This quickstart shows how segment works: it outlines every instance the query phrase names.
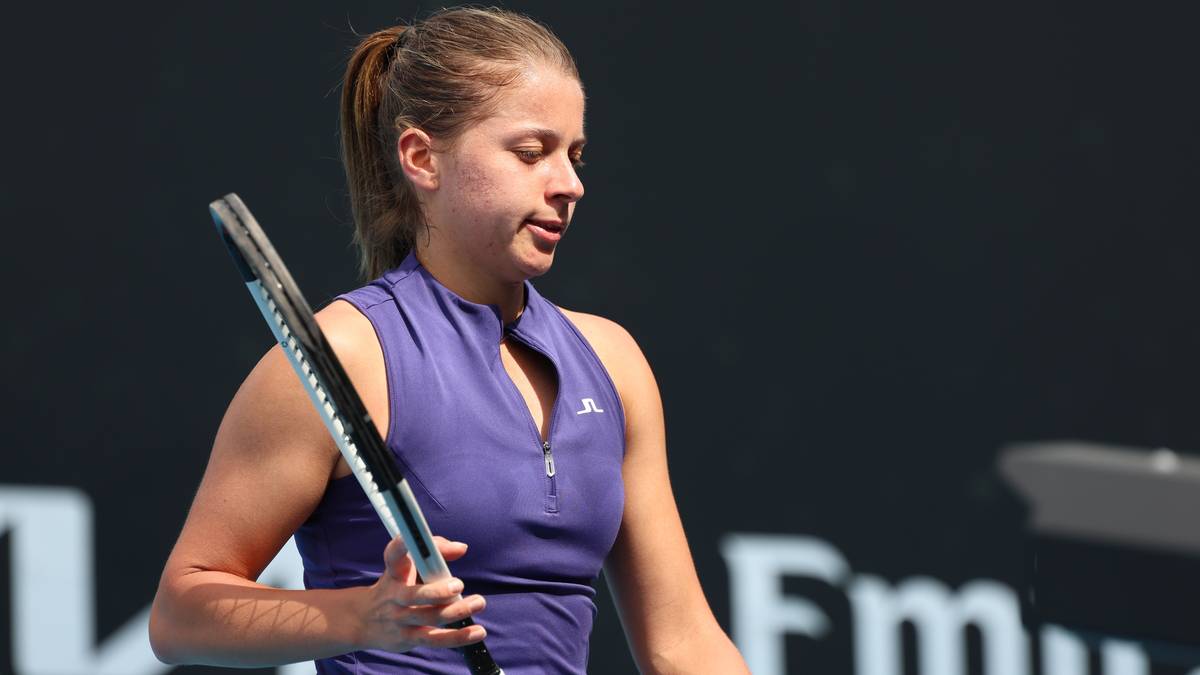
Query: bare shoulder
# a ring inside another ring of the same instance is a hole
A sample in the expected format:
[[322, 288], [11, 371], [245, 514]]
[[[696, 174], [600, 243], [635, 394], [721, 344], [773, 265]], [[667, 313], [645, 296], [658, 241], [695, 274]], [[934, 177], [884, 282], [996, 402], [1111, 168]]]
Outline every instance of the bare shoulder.
[[336, 300], [315, 314], [317, 321], [371, 416], [375, 421], [381, 435], [386, 435], [389, 410], [388, 406], [386, 372], [382, 348], [372, 322], [356, 307], [345, 300]]
[[637, 399], [646, 395], [647, 387], [656, 388], [650, 368], [641, 349], [629, 331], [615, 321], [596, 315], [559, 308], [563, 313], [585, 337], [611, 376], [627, 409]]
[[373, 327], [370, 321], [365, 315], [349, 302], [344, 300], [336, 300], [314, 314], [322, 331], [341, 358], [341, 352], [346, 352], [349, 357], [364, 349], [373, 346], [378, 347], [378, 341]]
[[631, 334], [622, 326], [616, 322], [601, 316], [559, 308], [563, 313], [585, 337], [607, 367], [618, 366], [633, 357], [641, 357], [641, 351]]
[[619, 348], [637, 347], [634, 340], [627, 330], [616, 322], [601, 316], [560, 308], [561, 311], [584, 335], [596, 348], [598, 344]]
[[[315, 462], [333, 462], [339, 455], [281, 347], [276, 343], [260, 360], [240, 387], [229, 407], [214, 446], [214, 456], [221, 460], [227, 453], [242, 459], [246, 448], [252, 448], [266, 466], [276, 461], [295, 463], [299, 457], [309, 457]], [[348, 303], [338, 300], [316, 314], [319, 326], [371, 412], [371, 393], [380, 388], [375, 382], [376, 374], [382, 380], [382, 356], [377, 356], [380, 349], [369, 320]]]

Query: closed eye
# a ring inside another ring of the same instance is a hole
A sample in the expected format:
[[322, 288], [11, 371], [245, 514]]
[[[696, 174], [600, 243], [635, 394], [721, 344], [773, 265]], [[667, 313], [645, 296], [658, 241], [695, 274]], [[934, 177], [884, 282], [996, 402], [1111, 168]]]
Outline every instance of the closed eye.
[[[544, 155], [542, 151], [536, 150], [517, 150], [513, 152], [523, 161], [532, 164], [542, 159]], [[572, 166], [577, 170], [585, 166], [585, 163], [581, 157], [571, 157]]]

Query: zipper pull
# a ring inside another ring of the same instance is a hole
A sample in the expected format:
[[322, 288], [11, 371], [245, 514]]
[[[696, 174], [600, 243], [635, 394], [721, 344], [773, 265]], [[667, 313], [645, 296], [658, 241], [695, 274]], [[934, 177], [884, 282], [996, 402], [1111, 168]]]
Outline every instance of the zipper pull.
[[556, 473], [556, 469], [554, 459], [551, 450], [550, 442], [547, 441], [543, 443], [542, 448], [544, 455], [546, 470], [546, 475], [549, 477], [554, 477]]

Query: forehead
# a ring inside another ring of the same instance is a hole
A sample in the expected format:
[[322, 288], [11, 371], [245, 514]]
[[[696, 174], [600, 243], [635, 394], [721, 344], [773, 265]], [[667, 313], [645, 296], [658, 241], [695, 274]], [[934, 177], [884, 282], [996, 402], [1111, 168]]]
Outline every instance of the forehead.
[[537, 66], [524, 69], [520, 77], [499, 92], [492, 115], [478, 123], [478, 131], [490, 135], [508, 135], [539, 130], [538, 136], [550, 132], [569, 144], [583, 143], [584, 139], [585, 98], [579, 82], [572, 76], [550, 66]]

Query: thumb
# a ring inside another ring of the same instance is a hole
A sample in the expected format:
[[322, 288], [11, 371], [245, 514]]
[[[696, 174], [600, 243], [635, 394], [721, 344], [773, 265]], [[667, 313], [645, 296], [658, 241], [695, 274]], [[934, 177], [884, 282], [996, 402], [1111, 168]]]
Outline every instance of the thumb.
[[413, 566], [412, 561], [402, 537], [395, 537], [386, 547], [384, 553], [384, 560], [387, 574], [398, 581], [408, 582]]
[[464, 556], [467, 550], [467, 544], [462, 542], [452, 541], [441, 536], [434, 535], [433, 539], [435, 544], [445, 560], [450, 561], [456, 560]]

